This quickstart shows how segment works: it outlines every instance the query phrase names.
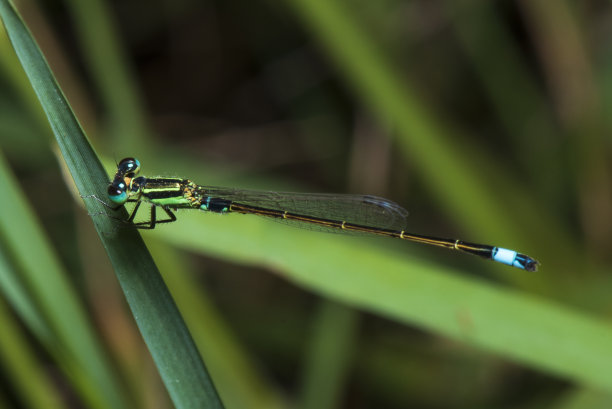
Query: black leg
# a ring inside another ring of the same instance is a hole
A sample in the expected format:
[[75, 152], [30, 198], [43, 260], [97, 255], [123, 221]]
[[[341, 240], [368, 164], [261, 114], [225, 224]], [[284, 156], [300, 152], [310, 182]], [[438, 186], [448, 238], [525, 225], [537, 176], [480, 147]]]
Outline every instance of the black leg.
[[[154, 229], [156, 222], [156, 206], [151, 205], [150, 210], [150, 220], [148, 221], [141, 222], [130, 224], [134, 227], [138, 229]], [[136, 205], [129, 218], [128, 217], [127, 223], [132, 223], [135, 217], [136, 213], [142, 202], [138, 201]]]
[[[132, 223], [135, 218], [137, 212], [142, 202], [138, 201], [136, 204], [129, 217], [127, 220], [127, 223]], [[154, 216], [153, 214], [152, 216]]]
[[[111, 218], [139, 229], [154, 229], [157, 224], [162, 223], [169, 223], [177, 220], [176, 216], [172, 212], [170, 208], [165, 207], [161, 207], [166, 213], [169, 219], [156, 220], [156, 208], [159, 206], [151, 205], [150, 210], [150, 220], [148, 221], [133, 223], [142, 202], [140, 199], [129, 199], [125, 202], [135, 202], [136, 204], [127, 220], [117, 218], [110, 216]], [[119, 205], [115, 207], [109, 205], [95, 195], [89, 195], [85, 196], [81, 195], [82, 198], [93, 198], [108, 208], [114, 211], [120, 209], [124, 205]]]
[[[156, 220], [156, 210], [157, 206], [151, 205], [150, 221], [134, 223], [131, 225], [139, 229], [154, 229], [157, 224], [162, 223], [168, 223], [176, 221], [177, 219], [170, 209], [166, 207], [161, 207], [166, 213], [169, 217], [168, 219]], [[141, 202], [138, 202], [135, 208], [130, 217], [127, 221], [128, 223], [133, 221], [136, 212]]]
[[174, 222], [177, 220], [176, 216], [172, 212], [170, 208], [165, 207], [161, 207], [166, 213], [169, 217], [168, 219], [160, 220], [155, 223], [169, 223]]

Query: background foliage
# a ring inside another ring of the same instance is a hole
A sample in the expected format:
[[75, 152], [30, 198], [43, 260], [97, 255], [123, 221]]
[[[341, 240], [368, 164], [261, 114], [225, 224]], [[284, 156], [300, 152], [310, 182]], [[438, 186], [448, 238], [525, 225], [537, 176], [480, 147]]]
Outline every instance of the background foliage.
[[[354, 408], [609, 407], [612, 388], [609, 311], [612, 193], [610, 151], [610, 7], [607, 2], [531, 1], [511, 2], [351, 1], [298, 0], [272, 1], [60, 2], [26, 0], [17, 3], [93, 145], [111, 173], [115, 162], [128, 155], [140, 158], [144, 174], [190, 177], [196, 183], [280, 190], [370, 193], [389, 197], [411, 210], [410, 229], [414, 232], [486, 242], [520, 250], [542, 261], [541, 272], [530, 274], [450, 252], [382, 239], [363, 239], [296, 230], [261, 219], [180, 213], [179, 222], [143, 234], [227, 408], [336, 407]], [[172, 407], [89, 219], [66, 176], [46, 119], [3, 32], [0, 42], [0, 139], [2, 151], [0, 237], [1, 407], [118, 407], [106, 399], [129, 400], [129, 407]], [[95, 347], [95, 367], [112, 376], [102, 397], [74, 356]], [[63, 332], [49, 305], [66, 315], [83, 317], [96, 335], [95, 342]]]

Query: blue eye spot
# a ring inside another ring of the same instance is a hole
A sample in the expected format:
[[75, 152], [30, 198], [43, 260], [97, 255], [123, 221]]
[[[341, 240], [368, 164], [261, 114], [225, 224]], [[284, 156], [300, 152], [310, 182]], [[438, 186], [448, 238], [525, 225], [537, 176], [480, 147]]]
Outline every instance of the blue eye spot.
[[115, 203], [120, 204], [121, 204], [125, 203], [127, 199], [127, 195], [126, 192], [122, 192], [118, 195], [109, 195], [109, 199]]
[[117, 187], [113, 185], [111, 185], [108, 189], [107, 193], [110, 200], [115, 203], [120, 205], [125, 203], [127, 199], [127, 195], [126, 191]]

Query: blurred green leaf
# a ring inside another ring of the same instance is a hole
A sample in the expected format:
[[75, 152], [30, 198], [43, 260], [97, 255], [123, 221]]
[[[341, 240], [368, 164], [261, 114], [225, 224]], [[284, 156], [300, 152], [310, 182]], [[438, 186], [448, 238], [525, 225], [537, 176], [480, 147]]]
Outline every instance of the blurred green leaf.
[[112, 371], [96, 336], [84, 313], [85, 310], [59, 262], [28, 204], [5, 164], [2, 156], [0, 156], [0, 184], [3, 188], [3, 196], [4, 200], [0, 201], [0, 236], [3, 247], [2, 260], [4, 265], [12, 264], [13, 268], [3, 269], [1, 282], [3, 291], [36, 336], [54, 355], [91, 406], [99, 408], [111, 406], [119, 408], [126, 407], [120, 385], [114, 380]]
[[320, 304], [311, 333], [310, 348], [304, 359], [303, 389], [299, 409], [318, 409], [335, 408], [339, 405], [355, 350], [354, 346], [359, 327], [359, 312], [345, 306], [329, 300], [323, 300]]
[[[606, 352], [612, 339], [612, 325], [605, 320], [572, 310], [559, 304], [515, 290], [501, 288], [432, 264], [372, 245], [374, 241], [293, 229], [267, 220], [239, 215], [224, 216], [184, 213], [179, 214], [181, 220], [174, 225], [148, 234], [158, 234], [160, 239], [181, 247], [235, 262], [263, 266], [277, 272], [288, 279], [321, 295], [458, 340], [473, 344], [529, 366], [592, 386], [612, 390], [612, 373], [608, 369], [612, 363]], [[509, 274], [530, 274], [507, 267]]]
[[27, 403], [29, 408], [36, 409], [52, 409], [65, 407], [61, 403], [57, 392], [46, 375], [42, 364], [35, 361], [36, 355], [19, 329], [18, 325], [10, 315], [4, 301], [0, 298], [0, 325], [2, 332], [0, 339], [0, 354], [2, 358], [3, 368], [11, 373], [11, 382], [19, 392], [22, 400]]
[[244, 409], [279, 409], [288, 407], [281, 394], [267, 379], [225, 323], [206, 292], [193, 276], [189, 274], [184, 255], [153, 236], [146, 243], [151, 250], [166, 282], [192, 334], [198, 348], [206, 362], [224, 403], [227, 408]]

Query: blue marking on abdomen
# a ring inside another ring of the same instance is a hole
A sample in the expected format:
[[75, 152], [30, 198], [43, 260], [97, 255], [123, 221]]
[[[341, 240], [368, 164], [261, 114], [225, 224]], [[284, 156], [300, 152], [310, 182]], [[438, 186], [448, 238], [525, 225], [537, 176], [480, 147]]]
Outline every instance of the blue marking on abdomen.
[[524, 269], [524, 266], [517, 259], [517, 252], [509, 249], [495, 247], [493, 250], [492, 255], [492, 259], [495, 261], [512, 266]]
[[206, 198], [206, 202], [200, 205], [200, 209], [207, 211], [210, 211], [218, 213], [225, 213], [229, 211], [229, 206], [233, 203], [229, 200], [216, 198], [211, 198], [210, 196]]
[[200, 205], [200, 209], [205, 210], [203, 211], [207, 211], [211, 210], [209, 208], [211, 198], [209, 195], [206, 199], [206, 202]]

